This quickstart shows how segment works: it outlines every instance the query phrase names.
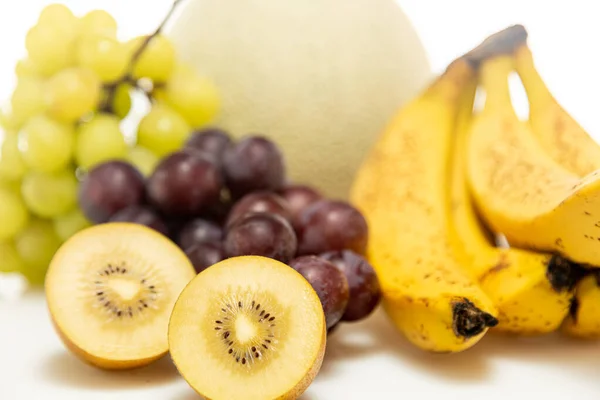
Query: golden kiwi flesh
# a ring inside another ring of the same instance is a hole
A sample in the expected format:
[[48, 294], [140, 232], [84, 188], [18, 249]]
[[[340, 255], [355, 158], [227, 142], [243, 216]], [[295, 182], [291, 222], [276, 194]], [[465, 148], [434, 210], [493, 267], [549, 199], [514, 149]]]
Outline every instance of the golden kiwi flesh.
[[169, 326], [169, 342], [171, 356], [180, 373], [194, 390], [207, 399], [222, 400], [295, 399], [306, 390], [320, 369], [325, 349], [326, 335], [325, 317], [319, 298], [306, 279], [290, 267], [273, 259], [257, 256], [241, 256], [227, 259], [212, 266], [193, 279], [182, 292], [174, 307]]
[[64, 243], [52, 259], [46, 276], [45, 287], [48, 308], [56, 330], [68, 349], [85, 361], [96, 366], [107, 369], [124, 369], [144, 366], [168, 353], [168, 323], [174, 304], [183, 288], [197, 275], [184, 253], [172, 242], [164, 236], [145, 226], [128, 223], [108, 223], [91, 227], [77, 233]]

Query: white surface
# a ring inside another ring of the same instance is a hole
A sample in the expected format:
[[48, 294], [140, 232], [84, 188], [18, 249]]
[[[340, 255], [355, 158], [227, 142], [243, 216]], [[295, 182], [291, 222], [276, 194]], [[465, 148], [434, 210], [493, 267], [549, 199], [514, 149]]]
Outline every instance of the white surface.
[[[558, 337], [519, 339], [488, 335], [476, 346], [467, 352], [451, 355], [426, 354], [401, 339], [380, 312], [363, 323], [343, 326], [330, 337], [324, 364], [318, 377], [301, 399], [306, 400], [400, 399], [415, 400], [438, 397], [447, 400], [484, 399], [488, 400], [527, 399], [533, 396], [555, 399], [597, 400], [600, 395], [600, 381], [597, 374], [600, 344], [571, 341]], [[105, 372], [85, 365], [65, 350], [52, 329], [42, 295], [30, 294], [20, 301], [0, 303], [1, 326], [0, 333], [0, 400], [60, 399], [65, 400], [191, 400], [198, 398], [179, 375], [167, 358], [143, 369], [129, 372]]]
[[[399, 399], [416, 400], [435, 396], [444, 399], [528, 399], [534, 396], [555, 399], [597, 400], [600, 396], [600, 380], [597, 373], [600, 362], [600, 344], [570, 341], [563, 338], [511, 339], [487, 335], [482, 342], [467, 352], [454, 355], [428, 355], [407, 344], [379, 314], [365, 323], [344, 326], [330, 339], [324, 368], [302, 399]], [[596, 138], [600, 138], [599, 104], [596, 97], [600, 89], [600, 53], [597, 48], [600, 26], [597, 22], [596, 1], [539, 1], [506, 0], [495, 2], [471, 0], [434, 1], [399, 0], [413, 21], [427, 48], [434, 68], [438, 72], [453, 58], [474, 45], [489, 33], [513, 23], [523, 23], [530, 31], [532, 48], [542, 74], [563, 104]], [[124, 373], [106, 373], [82, 364], [64, 349], [52, 329], [44, 306], [43, 297], [38, 292], [19, 300], [0, 300], [0, 400], [60, 399], [65, 400], [191, 400], [197, 398], [166, 359], [145, 369]], [[14, 62], [22, 53], [24, 35], [46, 0], [0, 1], [0, 35], [3, 39], [0, 66], [0, 96], [5, 97], [11, 87]], [[96, 7], [106, 8], [117, 17], [125, 37], [151, 31], [168, 7], [170, 0], [83, 0], [66, 2], [79, 12]]]

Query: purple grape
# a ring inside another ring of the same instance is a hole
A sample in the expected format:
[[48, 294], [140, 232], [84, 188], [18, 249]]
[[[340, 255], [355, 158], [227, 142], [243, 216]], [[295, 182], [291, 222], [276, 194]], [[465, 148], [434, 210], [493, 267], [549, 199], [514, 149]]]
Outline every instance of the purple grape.
[[141, 206], [137, 205], [135, 206], [131, 206], [120, 211], [113, 215], [109, 220], [109, 222], [128, 222], [143, 225], [151, 228], [168, 237], [168, 229], [166, 225], [159, 215], [151, 208], [147, 206]]
[[170, 154], [160, 162], [148, 180], [147, 187], [147, 192], [150, 202], [158, 209], [166, 215], [196, 215], [214, 203], [218, 201], [222, 187], [222, 180], [217, 167], [210, 161], [196, 153], [180, 151]]
[[327, 329], [331, 328], [339, 322], [343, 315], [349, 300], [349, 287], [345, 275], [335, 265], [324, 259], [316, 256], [302, 256], [291, 261], [289, 265], [307, 279], [317, 294], [322, 304], [326, 319]]
[[168, 236], [169, 232], [167, 226], [159, 215], [151, 208], [147, 206], [130, 206], [119, 211], [108, 220], [110, 222], [129, 222], [146, 226], [153, 229], [158, 232], [162, 233], [163, 235]]
[[105, 223], [117, 212], [130, 206], [139, 205], [144, 202], [144, 176], [134, 167], [128, 163], [120, 161], [110, 161], [98, 165], [89, 171], [81, 183], [78, 194], [80, 207], [86, 218], [95, 223]]
[[279, 215], [280, 216], [291, 222], [291, 213], [287, 204], [283, 198], [272, 192], [261, 191], [248, 194], [243, 197], [237, 202], [236, 202], [231, 210], [227, 219], [226, 226], [230, 226], [239, 218], [249, 213], [256, 212], [265, 212]]
[[233, 202], [226, 200], [221, 200], [216, 203], [210, 206], [204, 211], [199, 215], [203, 218], [212, 221], [221, 226], [223, 226], [233, 206]]
[[185, 225], [181, 229], [178, 235], [177, 242], [182, 249], [187, 249], [199, 243], [210, 242], [220, 242], [222, 238], [223, 234], [221, 227], [213, 222], [198, 218], [192, 220]]
[[260, 136], [253, 136], [244, 139], [234, 145], [227, 148], [223, 156], [223, 166], [226, 182], [234, 198], [239, 198], [248, 193], [261, 190], [276, 191], [284, 186], [286, 172], [282, 153], [272, 141]]
[[266, 213], [251, 213], [237, 220], [227, 231], [224, 242], [225, 253], [230, 257], [245, 255], [259, 255], [275, 259], [284, 262], [288, 262], [295, 255], [297, 248], [297, 240], [294, 232], [288, 221], [278, 215]]
[[201, 130], [194, 132], [186, 142], [184, 148], [192, 149], [202, 152], [212, 161], [221, 166], [224, 151], [231, 143], [231, 139], [226, 131], [218, 128], [206, 128]]
[[185, 252], [197, 272], [199, 273], [203, 271], [207, 268], [225, 259], [225, 253], [222, 244], [219, 242], [201, 242], [189, 247]]
[[160, 214], [162, 217], [167, 227], [168, 231], [168, 236], [173, 242], [177, 242], [179, 235], [179, 233], [186, 224], [190, 221], [190, 217], [172, 216], [165, 216], [164, 214]]
[[341, 250], [322, 254], [320, 257], [331, 262], [339, 268], [345, 275], [349, 284], [350, 298], [345, 312], [341, 321], [357, 321], [366, 318], [378, 305], [381, 297], [380, 286], [375, 270], [364, 258], [350, 250]]
[[368, 229], [367, 222], [359, 211], [346, 202], [331, 200], [321, 200], [312, 204], [303, 211], [298, 219], [297, 231], [299, 244], [299, 254], [317, 254], [335, 250], [349, 249], [361, 254], [365, 253], [368, 240]]
[[291, 185], [282, 189], [279, 193], [287, 202], [292, 215], [292, 223], [295, 228], [298, 224], [298, 219], [303, 210], [307, 208], [310, 205], [322, 199], [322, 195], [314, 189], [304, 185]]

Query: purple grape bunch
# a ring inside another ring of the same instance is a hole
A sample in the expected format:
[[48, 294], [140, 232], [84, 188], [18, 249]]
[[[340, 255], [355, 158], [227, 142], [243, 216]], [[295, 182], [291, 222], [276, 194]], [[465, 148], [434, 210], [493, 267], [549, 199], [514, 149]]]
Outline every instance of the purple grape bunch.
[[329, 333], [342, 322], [360, 321], [369, 316], [379, 303], [381, 294], [376, 272], [364, 257], [368, 243], [368, 225], [361, 212], [347, 202], [335, 199], [328, 199], [309, 185], [287, 182], [284, 155], [274, 142], [264, 136], [252, 135], [236, 141], [225, 131], [215, 126], [193, 132], [182, 149], [164, 157], [147, 179], [129, 163], [115, 160], [98, 165], [85, 175], [79, 192], [79, 204], [86, 217], [95, 223], [126, 222], [142, 224], [170, 238], [185, 252], [198, 273], [226, 258], [247, 255], [269, 257], [290, 265], [312, 285], [321, 300]]

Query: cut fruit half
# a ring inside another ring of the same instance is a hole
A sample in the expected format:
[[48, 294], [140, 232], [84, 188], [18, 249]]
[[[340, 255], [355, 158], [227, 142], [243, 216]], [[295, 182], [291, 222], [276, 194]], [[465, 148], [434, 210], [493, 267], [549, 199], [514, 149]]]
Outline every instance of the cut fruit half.
[[168, 350], [168, 321], [175, 302], [180, 293], [196, 274], [184, 253], [166, 237], [147, 227], [129, 223], [107, 223], [85, 229], [72, 237], [57, 251], [49, 267], [45, 284], [47, 301], [52, 320], [61, 338], [67, 347], [86, 362], [107, 369], [123, 369], [143, 366], [165, 355]]
[[240, 256], [221, 261], [201, 273], [184, 289], [174, 307], [169, 327], [169, 342], [171, 355], [180, 373], [199, 394], [210, 399], [244, 400], [259, 399], [296, 399], [310, 384], [320, 369], [325, 349], [326, 334], [324, 313], [319, 298], [308, 282], [292, 268], [276, 260], [258, 256]]

